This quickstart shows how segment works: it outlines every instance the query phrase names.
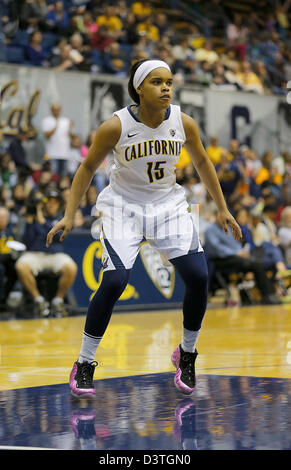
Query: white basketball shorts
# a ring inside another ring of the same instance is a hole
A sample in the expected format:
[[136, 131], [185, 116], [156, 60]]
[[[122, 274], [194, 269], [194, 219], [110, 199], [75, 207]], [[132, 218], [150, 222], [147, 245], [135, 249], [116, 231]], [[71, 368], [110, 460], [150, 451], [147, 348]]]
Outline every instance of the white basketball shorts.
[[138, 254], [141, 242], [146, 239], [151, 246], [159, 252], [163, 259], [170, 260], [188, 254], [203, 251], [198, 235], [195, 220], [192, 213], [188, 211], [188, 204], [183, 194], [174, 192], [162, 203], [143, 204], [130, 202], [115, 192], [109, 185], [100, 194], [97, 201], [97, 209], [102, 215], [102, 225], [101, 240], [103, 248], [102, 262], [103, 271], [119, 269], [131, 269]]

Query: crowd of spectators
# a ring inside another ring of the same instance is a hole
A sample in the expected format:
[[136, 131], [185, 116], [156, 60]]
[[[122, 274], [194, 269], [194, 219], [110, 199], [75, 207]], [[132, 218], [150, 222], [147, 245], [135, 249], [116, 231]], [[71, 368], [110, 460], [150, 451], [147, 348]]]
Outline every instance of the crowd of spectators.
[[[209, 194], [201, 183], [186, 151], [183, 148], [177, 170], [177, 181], [184, 186], [188, 203], [194, 207], [199, 203], [199, 235], [209, 262], [210, 273], [219, 272], [226, 274], [228, 283], [219, 285], [228, 289], [228, 305], [236, 305], [242, 301], [239, 290], [254, 286], [258, 287], [260, 299], [263, 303], [270, 304], [280, 301], [290, 301], [291, 256], [291, 154], [287, 151], [283, 151], [278, 155], [274, 155], [272, 151], [267, 151], [262, 155], [258, 155], [253, 148], [241, 144], [235, 139], [230, 140], [228, 148], [220, 147], [218, 138], [214, 135], [206, 145], [206, 151], [216, 170], [228, 206], [242, 228], [243, 238], [238, 243], [229, 231], [227, 238], [217, 220], [217, 209]], [[241, 281], [231, 282], [231, 274], [246, 272]], [[255, 299], [245, 299], [249, 304]]]
[[291, 79], [291, 43], [289, 13], [291, 0], [262, 0], [248, 4], [250, 9], [243, 13], [228, 6], [228, 2], [217, 0], [201, 1], [171, 0], [164, 9], [162, 2], [120, 0], [112, 2], [102, 2], [95, 0], [28, 0], [20, 1], [2, 0], [0, 12], [0, 26], [3, 30], [0, 34], [0, 60], [34, 66], [47, 67], [59, 71], [71, 70], [113, 74], [121, 77], [126, 76], [132, 62], [142, 58], [160, 58], [167, 61], [172, 68], [177, 83], [243, 90], [261, 94], [285, 94], [287, 82]]

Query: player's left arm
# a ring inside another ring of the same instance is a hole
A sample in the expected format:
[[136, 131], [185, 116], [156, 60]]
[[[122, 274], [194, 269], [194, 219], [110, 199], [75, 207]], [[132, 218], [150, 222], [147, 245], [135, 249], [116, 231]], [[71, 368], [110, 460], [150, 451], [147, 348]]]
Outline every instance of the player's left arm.
[[227, 207], [217, 175], [214, 166], [208, 156], [201, 140], [197, 124], [191, 117], [184, 113], [181, 113], [185, 133], [186, 137], [186, 141], [184, 145], [199, 175], [202, 182], [215, 202], [219, 212], [218, 216], [226, 233], [228, 233], [228, 227], [229, 225], [236, 240], [242, 237], [241, 229], [236, 221], [229, 211]]

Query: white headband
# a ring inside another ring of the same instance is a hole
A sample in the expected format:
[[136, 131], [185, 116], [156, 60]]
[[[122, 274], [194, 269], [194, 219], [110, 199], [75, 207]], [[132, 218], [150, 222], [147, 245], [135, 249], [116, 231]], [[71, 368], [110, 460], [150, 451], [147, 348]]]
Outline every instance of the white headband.
[[149, 73], [151, 73], [154, 69], [162, 67], [165, 68], [171, 72], [171, 70], [169, 66], [166, 62], [159, 60], [152, 60], [144, 62], [137, 69], [133, 78], [133, 85], [136, 90], [141, 83], [142, 83]]

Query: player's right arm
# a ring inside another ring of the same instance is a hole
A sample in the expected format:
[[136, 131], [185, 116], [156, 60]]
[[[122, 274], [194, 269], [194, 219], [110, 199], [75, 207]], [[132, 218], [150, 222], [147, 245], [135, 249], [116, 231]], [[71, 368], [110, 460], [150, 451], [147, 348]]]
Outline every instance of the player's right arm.
[[64, 216], [51, 230], [47, 235], [46, 246], [48, 247], [51, 243], [55, 234], [60, 231], [63, 232], [60, 238], [61, 242], [72, 228], [75, 214], [82, 198], [89, 186], [97, 169], [108, 154], [110, 153], [117, 143], [120, 137], [121, 131], [121, 124], [119, 119], [117, 116], [113, 116], [100, 125], [96, 133], [93, 141], [85, 158], [75, 174], [72, 184], [69, 198], [67, 204]]

